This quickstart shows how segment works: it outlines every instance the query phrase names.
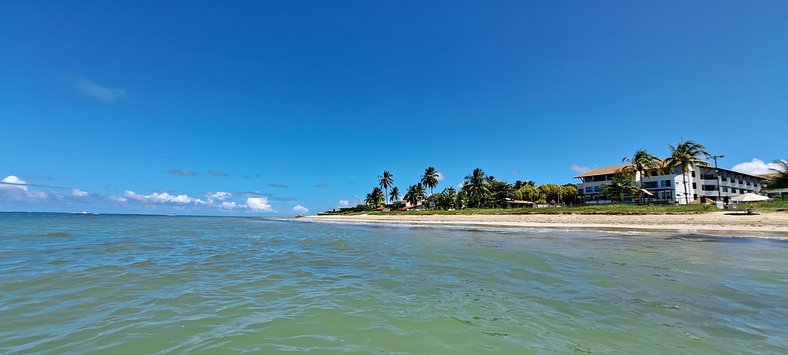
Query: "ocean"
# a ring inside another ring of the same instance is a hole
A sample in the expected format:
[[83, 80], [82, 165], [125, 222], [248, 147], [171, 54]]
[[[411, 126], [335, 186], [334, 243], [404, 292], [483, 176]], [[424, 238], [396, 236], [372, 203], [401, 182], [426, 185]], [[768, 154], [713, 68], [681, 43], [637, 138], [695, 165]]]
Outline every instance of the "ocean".
[[0, 213], [0, 353], [154, 354], [161, 353], [413, 353], [426, 354], [501, 353], [744, 354], [785, 354], [788, 347], [788, 242], [780, 239], [661, 233], [334, 224], [254, 218]]

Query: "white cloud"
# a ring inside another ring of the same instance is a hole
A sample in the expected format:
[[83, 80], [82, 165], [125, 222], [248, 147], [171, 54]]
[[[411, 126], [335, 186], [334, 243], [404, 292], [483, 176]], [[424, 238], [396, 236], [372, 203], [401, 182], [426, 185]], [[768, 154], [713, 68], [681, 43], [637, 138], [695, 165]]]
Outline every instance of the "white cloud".
[[85, 191], [81, 190], [77, 188], [73, 188], [75, 189], [72, 189], [72, 196], [77, 197], [85, 197], [89, 195], [89, 193]]
[[576, 164], [572, 164], [569, 169], [573, 171], [581, 174], [591, 170], [589, 167], [581, 166], [580, 166]]
[[[178, 195], [172, 195], [166, 192], [159, 193], [155, 192], [149, 195], [141, 195], [129, 190], [125, 191], [123, 198], [130, 200], [147, 203], [163, 203], [186, 204], [204, 205], [206, 203], [200, 199], [197, 199], [184, 194]], [[115, 199], [119, 201], [121, 199]]]
[[235, 203], [237, 202], [228, 202], [224, 201], [226, 202], [222, 202], [221, 207], [223, 209], [231, 210], [242, 206], [239, 205]]
[[437, 172], [437, 180], [440, 182], [445, 180], [445, 175], [441, 172]]
[[348, 200], [339, 200], [339, 207], [343, 208], [350, 207], [350, 201]]
[[309, 209], [301, 205], [297, 205], [293, 207], [293, 211], [299, 213], [308, 213]]
[[116, 196], [109, 196], [108, 199], [115, 202], [125, 203], [128, 202], [128, 199], [124, 197]]
[[246, 201], [246, 206], [251, 210], [257, 212], [274, 212], [274, 211], [268, 201], [268, 197], [248, 197]]
[[78, 76], [73, 79], [73, 86], [82, 93], [86, 95], [100, 100], [113, 103], [126, 98], [125, 90], [117, 88], [111, 88], [102, 86], [92, 81], [80, 76]]
[[0, 189], [16, 189], [18, 190], [27, 191], [28, 189], [26, 185], [26, 181], [23, 180], [13, 175], [9, 175], [2, 179], [2, 184], [0, 184]]
[[220, 192], [210, 192], [205, 194], [206, 199], [208, 204], [213, 204], [214, 200], [220, 201], [224, 201], [229, 199], [232, 198], [232, 194], [228, 192], [224, 192], [218, 191]]
[[20, 201], [43, 200], [48, 198], [48, 196], [45, 192], [28, 190], [27, 182], [14, 175], [10, 175], [0, 180], [0, 197], [16, 201]]
[[752, 175], [758, 175], [771, 174], [775, 172], [772, 169], [779, 169], [780, 165], [773, 163], [767, 163], [754, 157], [751, 161], [738, 164], [732, 167], [731, 170], [732, 170]]

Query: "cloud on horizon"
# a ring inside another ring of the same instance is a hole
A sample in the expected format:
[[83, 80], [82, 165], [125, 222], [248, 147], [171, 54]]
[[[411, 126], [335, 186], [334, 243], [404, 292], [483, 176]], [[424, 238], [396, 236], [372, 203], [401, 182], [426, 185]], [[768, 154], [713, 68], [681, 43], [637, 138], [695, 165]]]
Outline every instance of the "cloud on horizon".
[[268, 197], [248, 197], [246, 200], [246, 206], [251, 210], [257, 212], [275, 212], [272, 207], [272, 206], [268, 201]]
[[776, 163], [771, 162], [767, 163], [757, 158], [753, 158], [752, 161], [740, 163], [735, 165], [730, 169], [732, 170], [752, 175], [759, 175], [772, 174], [776, 172], [773, 169], [780, 169], [780, 165]]
[[275, 183], [271, 183], [267, 186], [274, 188], [288, 188], [288, 185]]
[[115, 103], [126, 98], [127, 96], [125, 90], [118, 88], [111, 88], [100, 85], [82, 76], [76, 76], [72, 78], [72, 86], [84, 95], [98, 99], [106, 102]]
[[308, 213], [309, 211], [309, 209], [301, 205], [295, 205], [292, 210], [297, 213]]
[[229, 174], [224, 172], [213, 170], [212, 170], [209, 172], [211, 176], [218, 177], [229, 177]]
[[315, 184], [314, 187], [317, 188], [323, 189], [328, 188], [329, 188], [329, 185], [327, 184], [321, 183], [319, 184]]
[[33, 191], [28, 189], [28, 185], [26, 181], [14, 175], [10, 175], [0, 180], [0, 198], [15, 201], [39, 201], [47, 199], [49, 197], [46, 193], [39, 191]]
[[166, 192], [155, 192], [149, 195], [142, 195], [130, 190], [126, 190], [121, 198], [126, 200], [117, 200], [122, 202], [131, 201], [135, 201], [145, 203], [150, 203], [155, 204], [160, 203], [183, 204], [206, 205], [207, 203], [203, 200], [191, 197], [185, 194], [176, 195], [172, 195]]

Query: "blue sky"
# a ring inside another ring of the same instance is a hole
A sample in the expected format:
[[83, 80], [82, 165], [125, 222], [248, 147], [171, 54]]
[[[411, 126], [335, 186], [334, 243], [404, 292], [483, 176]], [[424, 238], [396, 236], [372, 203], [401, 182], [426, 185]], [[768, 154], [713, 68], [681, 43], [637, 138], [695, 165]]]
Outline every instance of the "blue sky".
[[726, 155], [719, 165], [755, 171], [770, 161], [786, 158], [788, 118], [788, 2], [775, 1], [667, 1], [663, 2], [601, 1], [490, 2], [446, 1], [259, 1], [239, 2], [77, 1], [73, 2], [0, 1], [0, 180], [0, 210], [289, 215], [300, 205], [313, 213], [364, 197], [384, 169], [392, 171], [400, 190], [416, 182], [426, 166], [434, 166], [446, 177], [438, 187], [455, 186], [476, 166], [501, 179], [567, 183], [581, 169], [616, 164], [640, 147], [665, 157], [669, 145], [688, 139], [704, 143], [712, 153]]

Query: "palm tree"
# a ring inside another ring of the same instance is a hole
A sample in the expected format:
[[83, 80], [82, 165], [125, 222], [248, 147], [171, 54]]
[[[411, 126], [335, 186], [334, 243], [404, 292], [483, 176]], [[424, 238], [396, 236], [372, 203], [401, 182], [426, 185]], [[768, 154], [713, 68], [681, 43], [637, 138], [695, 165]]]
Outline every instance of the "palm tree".
[[788, 188], [788, 161], [784, 160], [778, 160], [774, 162], [779, 167], [775, 168], [770, 168], [774, 173], [772, 177], [767, 180], [767, 189], [777, 189]]
[[612, 201], [616, 197], [619, 201], [622, 201], [625, 195], [634, 195], [638, 191], [637, 187], [633, 185], [633, 181], [631, 178], [631, 174], [624, 172], [618, 172], [613, 175], [610, 183], [602, 186], [602, 194], [610, 196]]
[[686, 141], [677, 145], [678, 146], [669, 145], [671, 152], [671, 156], [665, 160], [665, 166], [672, 171], [677, 167], [681, 167], [684, 187], [685, 203], [689, 205], [687, 178], [687, 173], [696, 166], [709, 167], [708, 163], [700, 158], [700, 156], [706, 157], [710, 156], [709, 152], [705, 150], [705, 147], [701, 144], [690, 141]]
[[420, 184], [416, 184], [408, 187], [408, 190], [404, 196], [404, 199], [408, 202], [414, 207], [418, 205], [418, 202], [424, 198], [425, 192], [423, 186]]
[[393, 187], [389, 195], [390, 199], [391, 202], [398, 201], [400, 198], [400, 193], [397, 187]]
[[[433, 194], [433, 188], [438, 185], [439, 181], [438, 180], [438, 174], [437, 170], [433, 167], [426, 168], [422, 177], [420, 181], [423, 186], [430, 188], [430, 198]], [[429, 204], [432, 205], [432, 203]]]
[[488, 198], [490, 193], [487, 180], [485, 174], [481, 168], [475, 168], [471, 175], [466, 175], [463, 188], [466, 190], [469, 198], [469, 202], [474, 206], [471, 207], [481, 207]]
[[654, 174], [654, 172], [661, 169], [661, 160], [642, 149], [639, 149], [632, 157], [627, 157], [623, 158], [622, 162], [627, 162], [631, 164], [622, 169], [623, 172], [639, 173], [640, 177], [636, 179], [638, 186], [638, 192], [643, 188], [642, 180], [644, 176], [650, 179]]
[[374, 208], [379, 206], [383, 202], [385, 198], [383, 192], [379, 187], [375, 187], [371, 193], [367, 194], [366, 201], [365, 200], [366, 203]]
[[384, 171], [382, 176], [378, 176], [379, 180], [379, 184], [381, 188], [385, 189], [385, 197], [388, 198], [388, 188], [393, 185], [393, 174], [388, 171]]

